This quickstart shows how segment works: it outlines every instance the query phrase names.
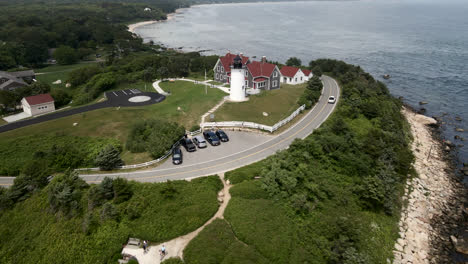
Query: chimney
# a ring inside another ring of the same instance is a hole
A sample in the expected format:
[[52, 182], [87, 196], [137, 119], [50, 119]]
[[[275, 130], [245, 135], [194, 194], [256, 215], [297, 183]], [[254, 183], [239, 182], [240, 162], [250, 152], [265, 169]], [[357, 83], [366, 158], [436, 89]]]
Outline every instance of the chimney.
[[266, 63], [267, 62], [266, 57], [267, 56], [262, 56], [262, 60], [261, 61], [262, 63]]
[[244, 56], [242, 55], [244, 55], [241, 51], [239, 55], [242, 57]]

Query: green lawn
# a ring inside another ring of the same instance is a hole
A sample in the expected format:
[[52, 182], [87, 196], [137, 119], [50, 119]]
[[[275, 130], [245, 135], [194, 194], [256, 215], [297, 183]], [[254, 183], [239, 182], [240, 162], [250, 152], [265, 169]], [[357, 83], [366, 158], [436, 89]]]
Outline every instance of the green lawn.
[[198, 228], [214, 215], [218, 208], [217, 193], [222, 187], [222, 183], [216, 175], [187, 181], [175, 181], [167, 183], [130, 183], [133, 194], [129, 200], [119, 203], [112, 200], [106, 203], [113, 209], [111, 214], [106, 214], [103, 206], [97, 206], [93, 208], [88, 205], [89, 189], [85, 189], [81, 202], [81, 213], [71, 218], [58, 215], [51, 212], [48, 200], [48, 193], [50, 185], [27, 200], [19, 203], [11, 210], [4, 211], [0, 217], [0, 263], [117, 263], [122, 247], [130, 236], [145, 240], [149, 240], [151, 244], [169, 240], [188, 233]]
[[[89, 62], [87, 63], [81, 63], [70, 65], [54, 65], [39, 69], [35, 69], [36, 74], [36, 79], [39, 81], [44, 82], [48, 84], [53, 88], [65, 88], [66, 81], [68, 78], [68, 74], [72, 71], [79, 68], [89, 66], [95, 62]], [[60, 84], [54, 84], [52, 83], [60, 79], [63, 82]]]
[[[75, 136], [111, 138], [119, 140], [124, 146], [131, 124], [135, 121], [141, 119], [158, 118], [173, 121], [185, 126], [188, 129], [192, 126], [200, 122], [201, 116], [221, 100], [226, 94], [217, 89], [208, 89], [207, 95], [203, 85], [196, 85], [190, 82], [183, 81], [173, 82], [174, 83], [165, 82], [161, 84], [162, 88], [172, 93], [164, 101], [158, 104], [142, 107], [118, 108], [107, 108], [84, 113], [46, 122], [10, 131], [0, 134], [0, 146], [7, 144], [7, 148], [12, 139], [16, 139], [19, 148], [26, 148], [29, 146], [23, 146], [20, 139], [24, 137], [34, 136], [37, 140], [41, 140], [55, 134]], [[143, 162], [150, 160], [149, 155], [124, 152], [124, 161], [128, 164]], [[142, 88], [137, 85], [130, 85], [122, 88]], [[15, 161], [15, 155], [13, 152], [13, 156], [8, 158]], [[2, 153], [0, 153], [0, 159], [4, 158]], [[34, 153], [36, 151], [32, 148], [30, 152]], [[79, 124], [73, 127], [74, 122]]]
[[[235, 103], [227, 102], [215, 112], [215, 121], [245, 121], [254, 122], [267, 125], [273, 125], [279, 121], [287, 117], [300, 106], [296, 103], [305, 90], [306, 84], [296, 85], [286, 85], [282, 84], [280, 89], [268, 91], [263, 91], [259, 94], [250, 96], [248, 102]], [[263, 112], [269, 113], [267, 117], [263, 116]]]

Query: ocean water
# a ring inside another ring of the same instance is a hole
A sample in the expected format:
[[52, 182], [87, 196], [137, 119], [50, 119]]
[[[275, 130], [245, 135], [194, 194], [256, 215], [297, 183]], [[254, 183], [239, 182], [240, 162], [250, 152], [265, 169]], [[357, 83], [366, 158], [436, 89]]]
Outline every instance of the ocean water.
[[[324, 58], [333, 58], [359, 65], [379, 79], [386, 83], [393, 95], [398, 97], [402, 96], [407, 103], [418, 109], [422, 107], [427, 109], [426, 116], [444, 116], [443, 137], [461, 146], [457, 149], [459, 160], [468, 163], [468, 132], [455, 132], [455, 128], [462, 128], [468, 131], [468, 1], [426, 1], [422, 0], [390, 1], [372, 1], [333, 1], [227, 4], [197, 6], [183, 10], [168, 21], [144, 26], [135, 30], [146, 42], [151, 40], [169, 47], [190, 51], [206, 50], [205, 54], [225, 54], [228, 50], [259, 58], [264, 55], [270, 60], [284, 62], [291, 56], [299, 57], [306, 66], [311, 59]], [[464, 137], [466, 141], [454, 139], [455, 134]], [[383, 74], [391, 74], [391, 79], [383, 80]], [[420, 107], [419, 101], [425, 101], [429, 103]], [[460, 117], [462, 121], [457, 121], [455, 117]]]

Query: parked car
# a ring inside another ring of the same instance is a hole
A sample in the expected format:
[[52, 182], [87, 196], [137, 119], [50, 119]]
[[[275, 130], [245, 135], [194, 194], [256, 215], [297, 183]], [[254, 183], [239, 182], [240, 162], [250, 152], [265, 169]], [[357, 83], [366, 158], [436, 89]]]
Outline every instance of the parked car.
[[180, 144], [185, 148], [187, 152], [191, 152], [196, 151], [196, 147], [192, 140], [189, 138], [184, 138], [180, 140]]
[[182, 164], [183, 160], [183, 156], [182, 151], [179, 147], [177, 147], [173, 149], [172, 154], [172, 161], [174, 165], [178, 165]]
[[193, 143], [199, 148], [206, 148], [207, 146], [205, 139], [200, 136], [197, 136], [193, 137]]
[[334, 96], [330, 96], [328, 100], [328, 103], [333, 104], [336, 102], [336, 98]]
[[222, 130], [217, 130], [216, 132], [216, 136], [223, 142], [228, 142], [229, 140], [229, 138], [226, 133]]
[[213, 146], [215, 146], [220, 145], [220, 141], [219, 139], [214, 132], [210, 131], [204, 131], [203, 134], [206, 140]]

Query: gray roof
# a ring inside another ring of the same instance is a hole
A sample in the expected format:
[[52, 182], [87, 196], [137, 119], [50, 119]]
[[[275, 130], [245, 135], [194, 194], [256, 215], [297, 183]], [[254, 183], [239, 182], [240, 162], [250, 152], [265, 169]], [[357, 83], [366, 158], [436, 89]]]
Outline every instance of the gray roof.
[[8, 73], [16, 77], [20, 78], [27, 77], [31, 77], [35, 76], [35, 72], [32, 70], [25, 70], [27, 71], [22, 71], [10, 72]]
[[0, 90], [4, 90], [5, 88], [13, 83], [16, 83], [20, 85], [27, 85], [27, 83], [25, 82], [20, 78], [16, 76], [12, 75], [12, 73], [8, 72], [0, 71], [0, 78], [5, 78], [9, 79], [7, 82], [0, 84]]

